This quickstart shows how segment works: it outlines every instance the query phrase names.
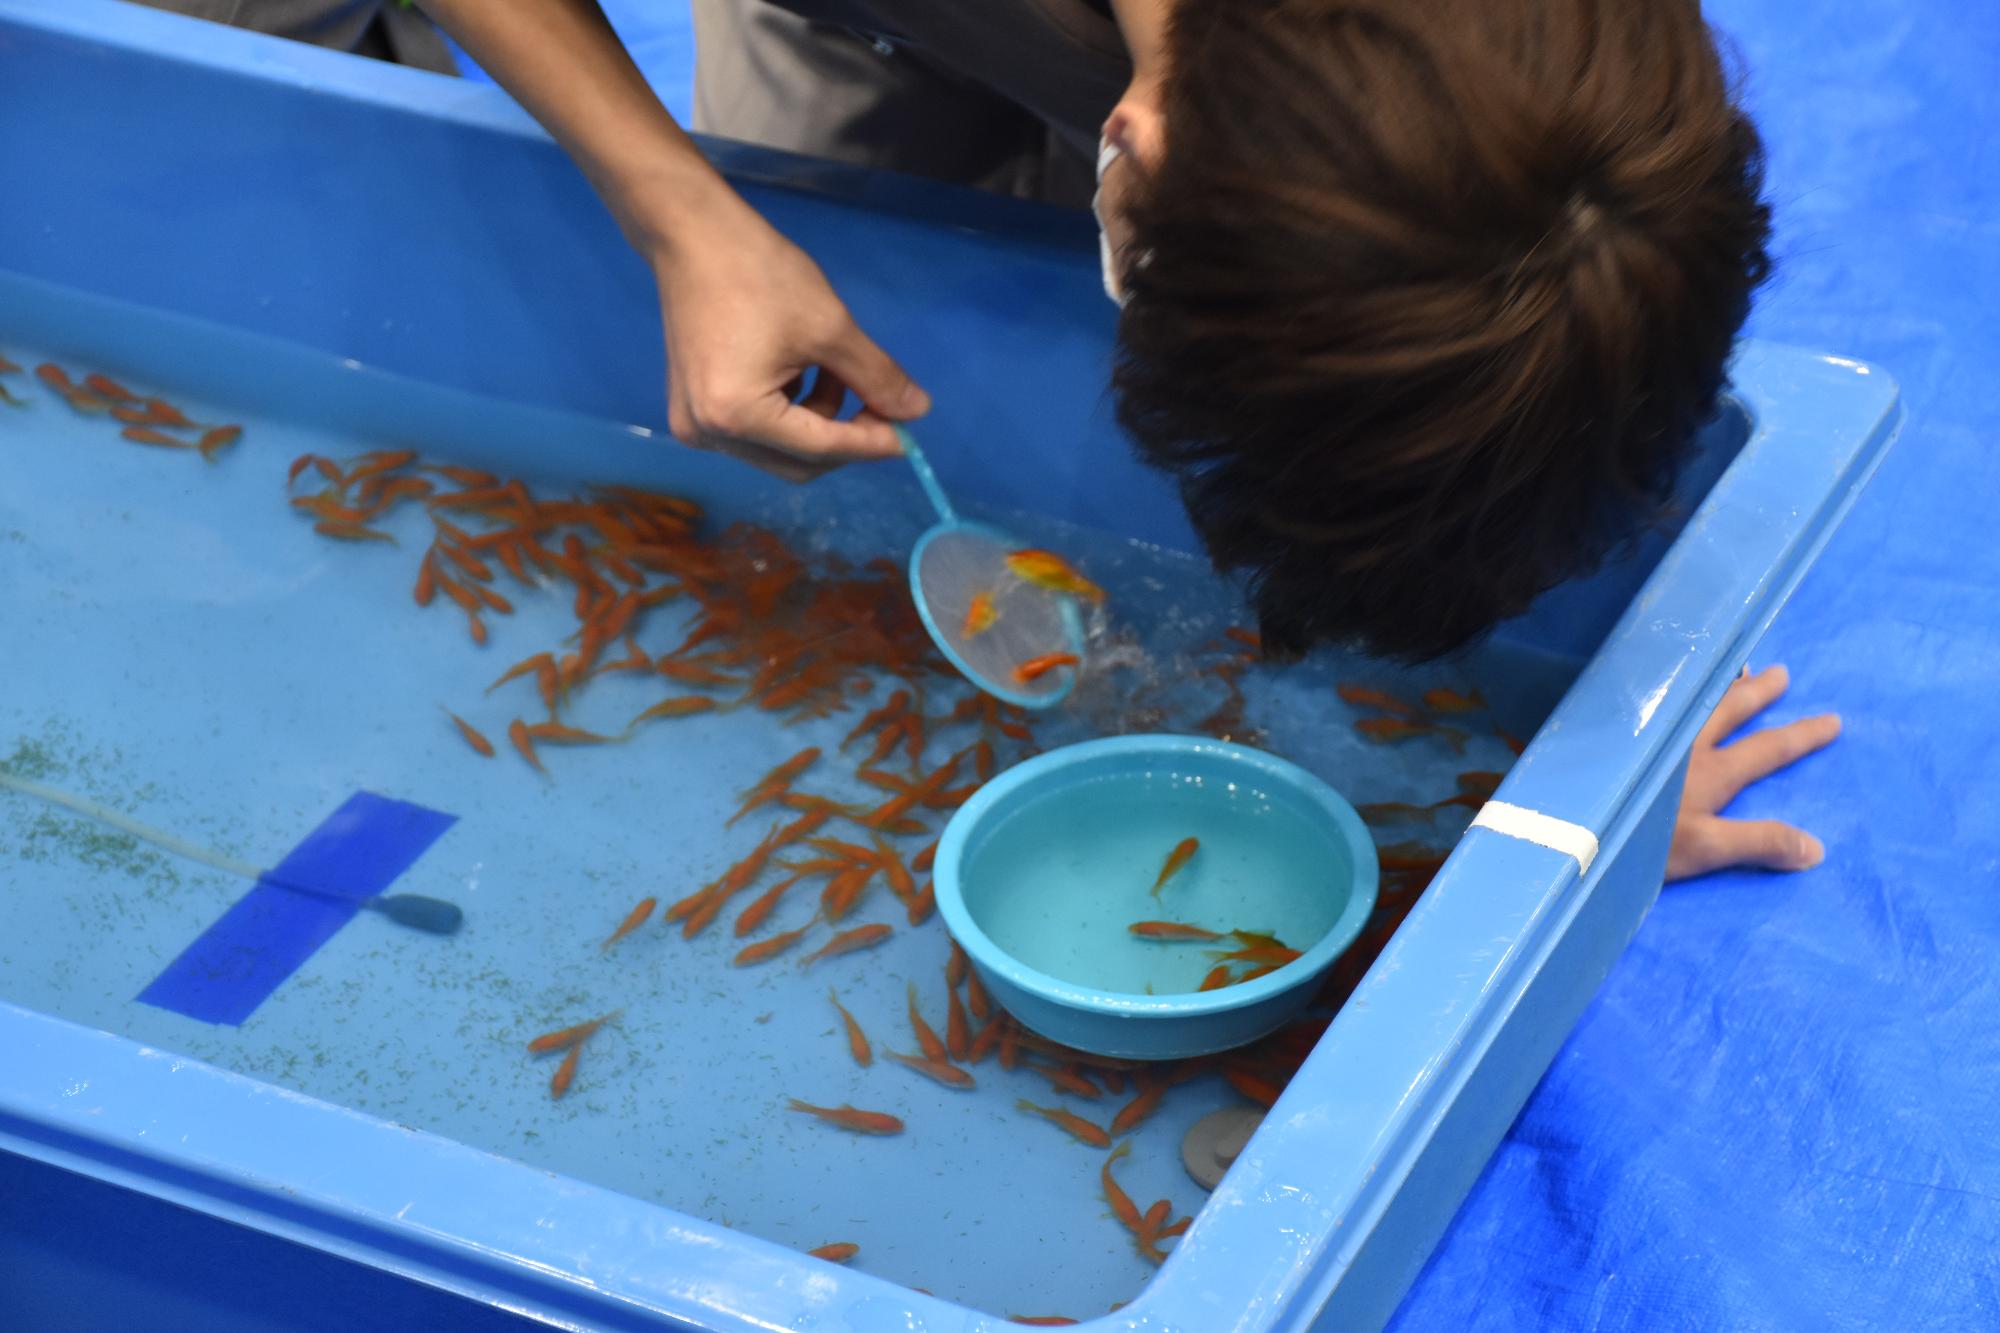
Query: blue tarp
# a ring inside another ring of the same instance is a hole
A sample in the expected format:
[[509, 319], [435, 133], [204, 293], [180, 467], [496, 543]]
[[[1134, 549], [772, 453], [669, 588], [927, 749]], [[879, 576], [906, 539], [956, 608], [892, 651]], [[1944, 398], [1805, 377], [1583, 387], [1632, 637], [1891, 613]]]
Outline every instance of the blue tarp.
[[[1395, 1320], [1396, 1330], [1963, 1330], [2000, 1327], [2000, 783], [1987, 757], [2000, 741], [2000, 543], [1989, 508], [2000, 501], [2000, 378], [2000, 9], [1935, 0], [1720, 0], [1708, 13], [1736, 45], [1769, 150], [1780, 266], [1750, 325], [1756, 336], [1875, 360], [1901, 381], [1910, 416], [1901, 444], [1756, 656], [1790, 665], [1796, 685], [1772, 721], [1837, 710], [1847, 729], [1834, 748], [1744, 795], [1734, 813], [1792, 819], [1820, 834], [1830, 849], [1825, 866], [1801, 876], [1723, 875], [1668, 890], [1497, 1154]], [[686, 111], [686, 6], [661, 0], [623, 0], [606, 6], [677, 113]]]

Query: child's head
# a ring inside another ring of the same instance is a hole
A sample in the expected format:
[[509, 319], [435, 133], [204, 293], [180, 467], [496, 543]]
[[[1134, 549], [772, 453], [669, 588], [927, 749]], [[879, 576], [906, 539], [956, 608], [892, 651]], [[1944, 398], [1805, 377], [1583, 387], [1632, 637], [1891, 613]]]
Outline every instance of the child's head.
[[1712, 36], [1689, 0], [1178, 0], [1161, 107], [1165, 144], [1143, 164], [1121, 208], [1131, 231], [1117, 385], [1121, 418], [1147, 459], [1176, 475], [1195, 525], [1218, 566], [1248, 572], [1267, 646], [1284, 653], [1330, 638], [1415, 658], [1451, 650], [1598, 559], [1660, 510], [1696, 429], [1711, 414], [1731, 345], [1767, 267], [1759, 138], [1732, 98]]

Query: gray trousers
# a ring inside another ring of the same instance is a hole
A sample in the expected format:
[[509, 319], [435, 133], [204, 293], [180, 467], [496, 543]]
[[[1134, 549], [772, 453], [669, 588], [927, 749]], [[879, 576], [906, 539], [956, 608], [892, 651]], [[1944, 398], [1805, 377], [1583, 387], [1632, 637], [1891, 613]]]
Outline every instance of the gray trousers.
[[150, 7], [443, 73], [457, 74], [457, 67], [441, 34], [422, 13], [388, 0], [136, 0]]
[[[1093, 192], [1096, 125], [1054, 126], [1008, 97], [956, 72], [913, 45], [885, 40], [841, 24], [813, 22], [763, 0], [692, 0], [697, 48], [693, 128], [701, 132], [866, 167], [904, 172], [1073, 207], [1086, 207]], [[932, 5], [979, 4], [982, 0], [928, 0]]]

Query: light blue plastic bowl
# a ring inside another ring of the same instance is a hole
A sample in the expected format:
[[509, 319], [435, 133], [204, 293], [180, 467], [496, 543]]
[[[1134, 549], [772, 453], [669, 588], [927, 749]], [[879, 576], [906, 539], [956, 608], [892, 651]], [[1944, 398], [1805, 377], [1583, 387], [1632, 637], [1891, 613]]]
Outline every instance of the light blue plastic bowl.
[[[1014, 767], [983, 787], [948, 823], [935, 857], [937, 907], [994, 999], [1028, 1028], [1051, 1040], [1101, 1055], [1134, 1059], [1174, 1059], [1220, 1051], [1250, 1042], [1284, 1024], [1309, 1004], [1323, 975], [1360, 933], [1374, 906], [1379, 872], [1373, 842], [1354, 808], [1323, 781], [1288, 761], [1238, 745], [1179, 735], [1138, 735], [1097, 740], [1053, 750]], [[1223, 944], [1162, 944], [1134, 938], [1128, 924], [1147, 919], [1184, 920], [1218, 930], [1264, 930], [1305, 951], [1299, 959], [1259, 979], [1202, 993], [1194, 989]], [[1201, 838], [1201, 848], [1155, 899], [1149, 891], [1169, 850], [1189, 834]]]

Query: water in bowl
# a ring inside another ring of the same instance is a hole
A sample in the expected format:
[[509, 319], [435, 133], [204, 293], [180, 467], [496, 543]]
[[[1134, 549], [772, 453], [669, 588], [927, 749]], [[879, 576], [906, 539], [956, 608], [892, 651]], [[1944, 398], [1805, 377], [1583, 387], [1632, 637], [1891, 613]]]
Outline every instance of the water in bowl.
[[[1163, 995], [1196, 991], [1215, 963], [1210, 953], [1235, 944], [1167, 943], [1135, 937], [1129, 926], [1145, 919], [1185, 922], [1220, 932], [1239, 929], [1275, 935], [1288, 947], [1305, 952], [1332, 928], [1348, 902], [1353, 870], [1322, 815], [1292, 798], [1231, 777], [1164, 771], [1109, 774], [1026, 798], [969, 850], [963, 875], [968, 911], [997, 946], [1030, 967], [1066, 982], [1115, 993]], [[1200, 841], [1195, 855], [1153, 896], [1151, 890], [1168, 855], [1190, 835]]]

